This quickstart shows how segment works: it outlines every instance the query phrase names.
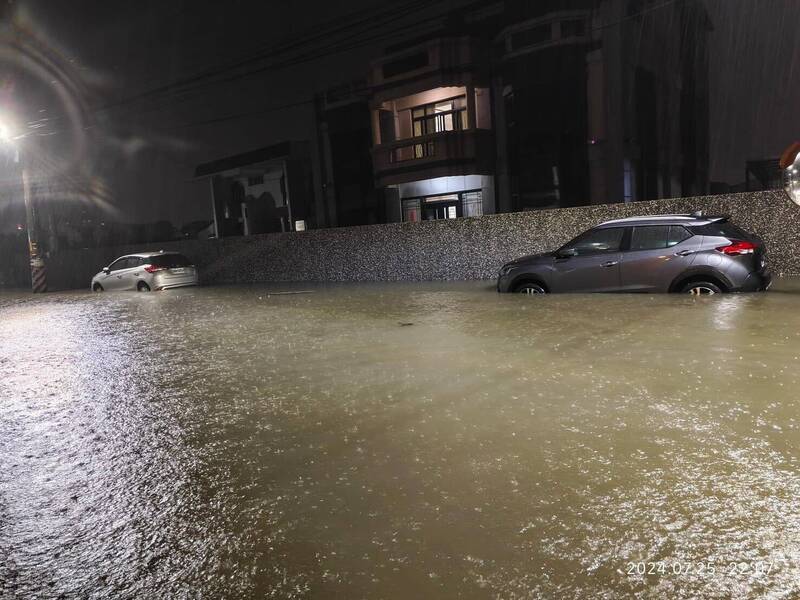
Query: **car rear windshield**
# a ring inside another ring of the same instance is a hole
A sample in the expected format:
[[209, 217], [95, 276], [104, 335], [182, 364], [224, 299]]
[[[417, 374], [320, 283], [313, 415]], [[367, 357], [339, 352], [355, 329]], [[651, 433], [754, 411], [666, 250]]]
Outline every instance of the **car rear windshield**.
[[164, 254], [162, 255], [153, 256], [146, 260], [151, 264], [155, 266], [167, 268], [184, 267], [191, 265], [190, 261], [184, 256], [180, 254]]
[[690, 227], [691, 231], [698, 235], [721, 237], [746, 240], [753, 238], [753, 236], [735, 225], [727, 221], [719, 221], [703, 225]]

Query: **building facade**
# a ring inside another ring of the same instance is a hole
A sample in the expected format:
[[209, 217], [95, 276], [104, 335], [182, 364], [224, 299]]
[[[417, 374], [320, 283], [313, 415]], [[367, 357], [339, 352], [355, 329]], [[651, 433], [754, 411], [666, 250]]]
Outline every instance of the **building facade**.
[[413, 221], [537, 209], [697, 195], [708, 193], [709, 98], [707, 38], [712, 26], [700, 0], [665, 5], [649, 0], [508, 0], [482, 7], [483, 19], [466, 10], [438, 35], [390, 49], [370, 66], [367, 89], [372, 125], [372, 167], [376, 188], [384, 190], [387, 220]]
[[694, 0], [666, 5], [644, 0], [573, 0], [555, 1], [507, 0], [506, 25], [499, 35], [503, 94], [500, 108], [506, 115], [511, 183], [512, 210], [520, 210], [706, 194], [708, 183], [709, 104], [707, 39], [711, 26], [703, 4]]
[[[313, 207], [303, 207], [307, 227], [328, 227], [471, 217], [494, 213], [703, 195], [709, 191], [709, 71], [707, 38], [712, 27], [702, 0], [663, 3], [659, 0], [504, 0], [473, 3], [450, 15], [429, 33], [389, 47], [369, 65], [365, 80], [351, 82], [315, 96], [315, 137], [309, 145], [313, 171]], [[243, 216], [223, 217], [217, 208], [217, 222], [225, 221], [222, 232], [254, 233], [255, 228], [236, 225]], [[239, 167], [241, 188], [248, 194], [247, 174]], [[282, 230], [292, 229], [292, 219], [284, 213]]]
[[200, 165], [196, 168], [195, 178], [208, 180], [213, 220], [214, 237], [224, 237], [301, 230], [318, 226], [314, 211], [313, 180], [309, 146], [308, 142], [285, 142], [249, 152], [227, 157]]
[[317, 160], [320, 166], [320, 176], [321, 180], [318, 211], [320, 221], [331, 227], [365, 225], [385, 222], [385, 206], [383, 190], [375, 185], [372, 164], [372, 133], [366, 81], [357, 80], [317, 94], [315, 98]]
[[437, 37], [388, 54], [372, 64], [368, 80], [369, 100], [372, 128], [372, 163], [376, 187], [385, 190], [386, 218], [395, 221], [414, 221], [475, 216], [495, 212], [495, 152], [496, 142], [491, 95], [490, 46], [480, 39], [468, 35], [447, 37]]

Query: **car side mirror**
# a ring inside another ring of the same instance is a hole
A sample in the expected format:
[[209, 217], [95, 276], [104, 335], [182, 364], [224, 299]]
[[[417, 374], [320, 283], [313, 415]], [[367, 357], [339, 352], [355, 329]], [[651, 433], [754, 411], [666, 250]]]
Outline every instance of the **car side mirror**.
[[103, 267], [102, 270], [105, 274], [109, 274], [110, 272], [110, 268], [108, 267]]
[[574, 257], [578, 255], [577, 249], [573, 248], [568, 248], [566, 249], [562, 249], [557, 252], [557, 258], [567, 258]]

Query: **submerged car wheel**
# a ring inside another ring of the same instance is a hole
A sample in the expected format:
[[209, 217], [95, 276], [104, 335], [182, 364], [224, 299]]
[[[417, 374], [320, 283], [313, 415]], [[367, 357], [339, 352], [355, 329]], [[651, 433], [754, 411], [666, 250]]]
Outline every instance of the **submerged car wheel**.
[[99, 283], [95, 283], [92, 289], [93, 289], [94, 292], [103, 292], [104, 290], [104, 288]]
[[722, 291], [718, 285], [710, 282], [699, 281], [697, 282], [691, 282], [684, 286], [683, 293], [687, 293], [693, 295], [712, 295], [722, 293]]
[[150, 292], [151, 290], [150, 286], [145, 282], [144, 281], [140, 281], [137, 285], [137, 291], [142, 292]]
[[528, 294], [543, 294], [548, 293], [542, 285], [532, 282], [526, 282], [517, 286], [514, 291], [515, 293]]

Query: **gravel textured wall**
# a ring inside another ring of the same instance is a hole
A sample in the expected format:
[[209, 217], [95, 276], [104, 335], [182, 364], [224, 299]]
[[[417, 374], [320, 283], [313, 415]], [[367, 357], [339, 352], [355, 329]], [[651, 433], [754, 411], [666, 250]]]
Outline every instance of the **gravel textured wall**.
[[48, 279], [51, 290], [88, 287], [91, 276], [117, 256], [134, 251], [163, 249], [182, 251], [199, 266], [204, 283], [291, 281], [403, 281], [492, 279], [504, 262], [522, 255], [554, 249], [589, 227], [606, 220], [645, 214], [684, 213], [702, 209], [707, 214], [729, 214], [737, 224], [761, 236], [768, 243], [770, 262], [775, 273], [800, 274], [800, 210], [782, 190], [752, 193], [594, 206], [497, 215], [445, 221], [391, 224], [199, 241], [193, 240], [153, 245], [147, 248], [118, 247], [65, 252], [51, 258], [48, 264]]

